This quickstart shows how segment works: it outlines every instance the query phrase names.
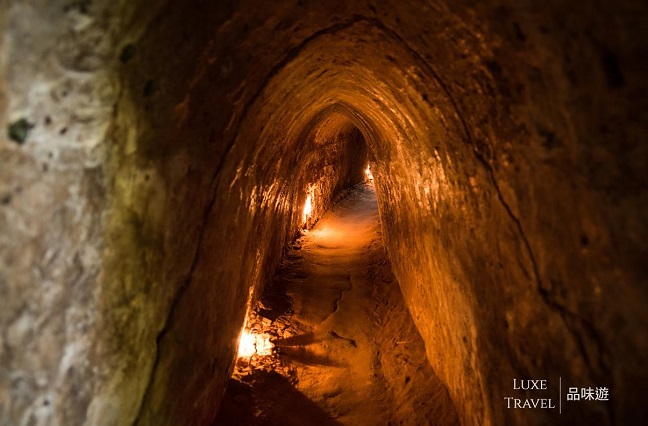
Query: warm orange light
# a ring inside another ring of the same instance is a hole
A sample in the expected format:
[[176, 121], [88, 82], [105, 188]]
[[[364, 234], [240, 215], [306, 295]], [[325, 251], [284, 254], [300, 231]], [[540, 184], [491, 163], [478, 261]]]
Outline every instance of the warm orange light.
[[249, 358], [254, 355], [267, 356], [272, 354], [272, 349], [274, 345], [270, 342], [270, 336], [267, 334], [253, 334], [245, 330], [243, 330], [239, 340], [238, 355], [239, 358]]
[[304, 208], [303, 215], [303, 222], [305, 223], [312, 212], [312, 205], [311, 196], [310, 193], [307, 197]]
[[370, 167], [370, 165], [367, 165], [367, 166], [364, 172], [365, 172], [366, 178], [371, 181], [373, 180], [373, 176]]

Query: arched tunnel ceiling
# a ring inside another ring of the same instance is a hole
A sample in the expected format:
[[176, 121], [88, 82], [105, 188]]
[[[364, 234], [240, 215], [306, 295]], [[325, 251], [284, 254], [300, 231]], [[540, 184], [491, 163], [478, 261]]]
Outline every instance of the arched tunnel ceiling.
[[429, 361], [447, 387], [465, 425], [556, 421], [546, 413], [506, 410], [502, 402], [514, 377], [562, 378], [577, 383], [610, 386], [616, 393], [610, 405], [576, 409], [559, 420], [625, 424], [644, 414], [641, 397], [648, 375], [641, 355], [648, 350], [645, 282], [647, 151], [641, 109], [645, 75], [636, 59], [646, 52], [642, 17], [647, 7], [640, 1], [574, 3], [560, 0], [545, 2], [281, 2], [102, 2], [66, 4], [58, 0], [46, 5], [3, 4], [0, 26], [5, 33], [0, 75], [2, 124], [8, 126], [24, 117], [33, 125], [25, 142], [2, 141], [3, 210], [3, 290], [7, 301], [0, 322], [6, 347], [0, 355], [21, 383], [2, 378], [0, 389], [7, 389], [7, 418], [17, 423], [36, 415], [65, 424], [146, 424], [209, 423], [229, 375], [245, 311], [302, 223], [301, 209], [309, 189], [316, 199], [314, 217], [321, 215], [341, 188], [359, 180], [366, 158], [372, 162], [386, 245], [408, 308], [425, 341]]

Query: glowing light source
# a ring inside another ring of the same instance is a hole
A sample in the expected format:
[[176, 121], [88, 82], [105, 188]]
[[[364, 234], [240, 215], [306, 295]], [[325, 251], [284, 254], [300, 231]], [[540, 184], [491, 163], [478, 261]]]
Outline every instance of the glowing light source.
[[364, 172], [366, 176], [367, 179], [371, 181], [373, 180], [373, 176], [370, 168], [370, 164], [369, 166], [368, 164]]
[[308, 194], [305, 204], [303, 214], [303, 221], [305, 224], [312, 211], [312, 205], [311, 194]]
[[247, 331], [243, 330], [239, 340], [238, 353], [238, 358], [248, 358], [254, 355], [265, 356], [272, 355], [272, 349], [274, 346], [270, 341], [270, 336], [267, 334], [254, 334]]

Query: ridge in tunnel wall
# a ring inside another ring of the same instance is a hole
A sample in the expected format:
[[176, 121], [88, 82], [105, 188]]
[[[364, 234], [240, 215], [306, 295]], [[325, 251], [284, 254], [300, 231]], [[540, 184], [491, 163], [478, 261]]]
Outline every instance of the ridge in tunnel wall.
[[[648, 371], [641, 354], [648, 353], [646, 273], [647, 206], [645, 72], [639, 61], [647, 52], [644, 1], [544, 2], [347, 1], [282, 3], [238, 2], [78, 2], [0, 3], [3, 37], [0, 64], [0, 124], [7, 128], [28, 120], [0, 141], [2, 213], [0, 422], [138, 424], [210, 423], [229, 375], [251, 288], [258, 291], [303, 221], [303, 206], [311, 188], [314, 202], [309, 226], [328, 208], [337, 191], [361, 179], [366, 157], [372, 162], [386, 247], [409, 309], [425, 341], [429, 361], [448, 388], [464, 424], [642, 424]], [[610, 402], [572, 405], [559, 416], [550, 410], [510, 410], [505, 407], [513, 378], [558, 380], [578, 386], [609, 386]]]

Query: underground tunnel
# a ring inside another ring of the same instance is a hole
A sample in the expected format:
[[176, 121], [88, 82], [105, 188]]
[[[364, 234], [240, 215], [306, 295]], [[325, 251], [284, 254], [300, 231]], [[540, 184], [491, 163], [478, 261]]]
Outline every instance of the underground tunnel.
[[646, 424], [648, 387], [647, 186], [646, 71], [648, 6], [642, 1], [373, 1], [85, 1], [0, 1], [0, 425], [447, 425]]

